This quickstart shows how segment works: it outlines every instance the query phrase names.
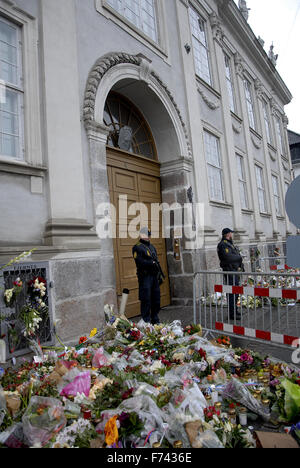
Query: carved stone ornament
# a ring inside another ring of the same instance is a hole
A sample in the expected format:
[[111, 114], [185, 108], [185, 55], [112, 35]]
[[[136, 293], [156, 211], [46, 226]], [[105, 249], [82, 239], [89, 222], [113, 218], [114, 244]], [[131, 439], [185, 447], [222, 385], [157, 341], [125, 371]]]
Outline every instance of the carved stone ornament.
[[141, 80], [148, 82], [151, 76], [155, 79], [156, 83], [166, 92], [180, 120], [185, 136], [189, 157], [192, 158], [192, 151], [187, 128], [180, 111], [171, 92], [161, 79], [151, 68], [149, 63], [141, 57], [129, 54], [118, 52], [111, 53], [99, 58], [93, 67], [89, 75], [86, 87], [83, 108], [83, 119], [86, 128], [90, 128], [90, 124], [94, 121], [96, 100], [98, 89], [101, 81], [105, 74], [112, 68], [120, 64], [131, 64], [140, 67]]
[[215, 102], [210, 99], [198, 86], [198, 91], [200, 94], [203, 100], [208, 107], [209, 109], [214, 110], [218, 109], [220, 107], [220, 103], [219, 102]]
[[245, 69], [244, 64], [244, 62], [240, 54], [238, 53], [237, 52], [234, 56], [234, 62], [236, 70], [236, 72], [239, 76], [243, 77], [244, 69]]
[[242, 14], [246, 21], [248, 21], [249, 15], [249, 11], [251, 10], [247, 7], [247, 3], [246, 0], [239, 0], [239, 8]]
[[223, 40], [224, 34], [221, 24], [221, 22], [218, 16], [214, 11], [209, 17], [210, 22], [212, 30], [213, 35], [215, 39], [216, 39], [220, 42]]
[[283, 125], [286, 130], [289, 124], [289, 120], [286, 114], [284, 114], [282, 121], [283, 119]]
[[269, 155], [272, 161], [275, 162], [276, 161], [276, 157], [273, 153], [269, 151]]
[[270, 101], [271, 110], [271, 114], [276, 117], [280, 117], [281, 118], [282, 113], [279, 106], [278, 105], [272, 97]]
[[242, 126], [238, 124], [232, 123], [232, 127], [234, 131], [236, 134], [240, 134], [242, 130]]
[[262, 141], [257, 138], [255, 138], [252, 134], [251, 137], [252, 142], [256, 149], [260, 149], [262, 146]]
[[258, 98], [262, 98], [263, 94], [263, 86], [261, 81], [257, 78], [254, 83], [254, 85], [256, 92]]
[[285, 171], [288, 171], [289, 167], [288, 169], [287, 163], [286, 165], [282, 160], [282, 165]]

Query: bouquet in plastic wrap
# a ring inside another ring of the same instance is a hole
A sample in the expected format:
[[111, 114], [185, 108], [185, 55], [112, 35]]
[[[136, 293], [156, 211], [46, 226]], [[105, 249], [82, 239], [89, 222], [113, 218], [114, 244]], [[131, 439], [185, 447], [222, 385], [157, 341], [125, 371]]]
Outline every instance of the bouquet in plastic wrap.
[[7, 409], [6, 405], [6, 401], [4, 393], [2, 388], [0, 385], [0, 426], [1, 426], [5, 416]]
[[63, 407], [61, 401], [53, 398], [37, 397], [32, 397], [29, 405], [22, 419], [25, 439], [29, 446], [44, 446], [58, 433], [66, 426], [66, 420]]
[[233, 377], [228, 383], [223, 391], [222, 397], [226, 399], [234, 400], [250, 410], [252, 412], [262, 417], [265, 421], [269, 421], [270, 417], [270, 413], [268, 409], [263, 406], [259, 401], [254, 398], [245, 385], [235, 378]]
[[277, 400], [275, 404], [272, 408], [273, 414], [275, 414], [281, 422], [294, 422], [300, 415], [300, 386], [294, 383], [287, 379], [283, 379], [278, 387], [276, 391]]

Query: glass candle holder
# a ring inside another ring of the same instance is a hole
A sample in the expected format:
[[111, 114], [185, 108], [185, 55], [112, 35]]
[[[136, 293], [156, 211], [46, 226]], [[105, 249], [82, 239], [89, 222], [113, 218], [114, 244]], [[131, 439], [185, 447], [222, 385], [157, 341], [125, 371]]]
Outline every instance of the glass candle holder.
[[242, 427], [243, 426], [247, 426], [247, 417], [248, 417], [247, 413], [247, 409], [242, 407], [241, 409], [240, 407], [239, 414], [239, 421]]

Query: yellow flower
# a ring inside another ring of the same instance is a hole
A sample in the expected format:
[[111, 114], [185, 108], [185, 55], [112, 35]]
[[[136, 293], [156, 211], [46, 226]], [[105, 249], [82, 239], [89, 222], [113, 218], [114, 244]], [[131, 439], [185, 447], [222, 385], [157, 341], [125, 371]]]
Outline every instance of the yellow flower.
[[143, 339], [139, 344], [139, 346], [143, 346], [145, 343], [145, 342]]
[[118, 431], [117, 424], [118, 415], [116, 415], [108, 421], [106, 425], [104, 430], [105, 434], [105, 441], [108, 446], [119, 443], [118, 442], [119, 435]]
[[94, 337], [96, 335], [98, 330], [96, 329], [98, 328], [95, 328], [91, 330], [90, 334], [90, 338]]

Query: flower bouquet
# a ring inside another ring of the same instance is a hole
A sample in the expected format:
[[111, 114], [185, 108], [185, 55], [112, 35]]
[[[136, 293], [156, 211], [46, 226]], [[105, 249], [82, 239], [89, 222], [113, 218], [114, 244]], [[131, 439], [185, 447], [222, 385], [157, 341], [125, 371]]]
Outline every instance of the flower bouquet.
[[33, 396], [31, 399], [30, 403], [22, 419], [25, 438], [29, 446], [45, 446], [50, 441], [52, 437], [63, 429], [66, 425], [66, 419], [61, 401], [57, 399]]
[[270, 417], [270, 411], [264, 407], [259, 401], [255, 399], [243, 383], [233, 377], [228, 383], [223, 391], [223, 398], [226, 399], [233, 400], [241, 404], [252, 412], [261, 416], [264, 420], [269, 421]]
[[219, 346], [220, 345], [230, 348], [231, 346], [231, 342], [229, 337], [224, 335], [219, 336], [216, 340], [216, 342]]
[[18, 295], [22, 292], [23, 288], [23, 283], [20, 278], [17, 278], [13, 283], [13, 288], [9, 289], [6, 289], [4, 293], [4, 300], [6, 307], [13, 308]]

